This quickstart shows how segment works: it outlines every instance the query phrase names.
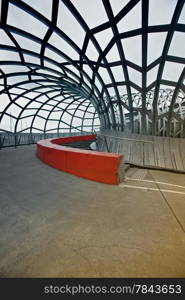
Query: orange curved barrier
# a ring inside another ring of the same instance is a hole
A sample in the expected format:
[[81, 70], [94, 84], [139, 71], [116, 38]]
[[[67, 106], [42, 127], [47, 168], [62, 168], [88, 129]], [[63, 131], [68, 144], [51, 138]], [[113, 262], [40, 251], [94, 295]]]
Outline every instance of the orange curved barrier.
[[65, 147], [65, 143], [69, 143], [77, 141], [92, 140], [96, 139], [96, 135], [88, 135], [86, 136], [76, 136], [64, 137], [55, 139], [51, 139], [41, 140], [37, 142], [37, 155], [40, 160], [49, 165], [53, 167], [77, 176], [96, 181], [105, 183], [114, 184], [120, 184], [119, 172], [119, 168], [123, 155], [120, 155], [112, 153], [100, 152], [69, 147]]

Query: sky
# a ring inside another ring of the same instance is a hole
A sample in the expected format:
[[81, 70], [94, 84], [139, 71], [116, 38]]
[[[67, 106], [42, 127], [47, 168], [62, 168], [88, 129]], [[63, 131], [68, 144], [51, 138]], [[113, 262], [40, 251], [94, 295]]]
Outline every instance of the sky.
[[[57, 66], [54, 62], [65, 64], [67, 59], [58, 53], [53, 51], [49, 45], [56, 47], [73, 60], [79, 61], [79, 54], [67, 43], [61, 37], [57, 32], [53, 32], [48, 41], [48, 46], [45, 50], [44, 66], [50, 69], [39, 70], [40, 79], [43, 79], [41, 72], [48, 76], [54, 76], [58, 82], [61, 76], [65, 76], [62, 69]], [[42, 105], [39, 114], [34, 121], [34, 127], [44, 129], [45, 120], [41, 117], [47, 117], [51, 111], [51, 106], [62, 100], [62, 95], [58, 95], [61, 85], [50, 87], [50, 83], [45, 82], [39, 91], [52, 92], [47, 95], [41, 95], [39, 98], [40, 103], [33, 101], [22, 114], [23, 119], [18, 123], [18, 131], [24, 127], [28, 127], [33, 117], [25, 117], [31, 113], [36, 114], [34, 109]], [[43, 39], [47, 33], [48, 27], [44, 24], [10, 2], [8, 13], [7, 24], [22, 29], [38, 38]], [[87, 118], [86, 123], [88, 127], [92, 122], [89, 118], [94, 117], [95, 110], [89, 100], [84, 101], [78, 101], [69, 107], [70, 98], [66, 103], [59, 104], [50, 116], [51, 119], [59, 119], [60, 111], [68, 105], [68, 113], [64, 113], [62, 119], [64, 122], [61, 126], [66, 129], [72, 118], [73, 127], [81, 124], [81, 118], [85, 113]], [[108, 21], [108, 17], [101, 0], [70, 0], [74, 5], [88, 26], [91, 30]], [[62, 1], [59, 1], [59, 8], [57, 22], [57, 27], [61, 30], [81, 49], [83, 45], [86, 33]], [[6, 74], [13, 72], [28, 72], [29, 62], [40, 66], [40, 60], [39, 55], [41, 50], [41, 46], [36, 40], [34, 41], [13, 32], [12, 34], [19, 46], [24, 49], [33, 51], [35, 54], [34, 58], [27, 53], [23, 54], [27, 66], [19, 64], [15, 65], [1, 65], [0, 68]], [[175, 0], [149, 0], [149, 18], [148, 25], [153, 26], [157, 25], [170, 24], [177, 1]], [[141, 68], [142, 65], [142, 50], [141, 52], [142, 38], [140, 34], [132, 37], [121, 39], [121, 43], [126, 60]], [[142, 19], [141, 10], [141, 0], [137, 5], [122, 19], [117, 23], [117, 28], [120, 34], [141, 28]], [[147, 65], [149, 65], [154, 61], [161, 56], [167, 33], [166, 32], [148, 33], [148, 46]], [[32, 99], [38, 95], [38, 91], [27, 93], [28, 98], [20, 97], [15, 103], [9, 106], [10, 100], [8, 96], [4, 93], [0, 95], [0, 113], [8, 107], [6, 112], [16, 117], [21, 113], [23, 107], [28, 104], [28, 99]], [[184, 33], [179, 31], [175, 31], [171, 43], [168, 54], [182, 58], [184, 58], [185, 48]], [[184, 67], [183, 63], [166, 62], [164, 68], [162, 79], [177, 82]], [[40, 13], [51, 22], [52, 10], [52, 0], [23, 0], [29, 5]], [[114, 36], [110, 27], [93, 35], [95, 38], [103, 52]], [[13, 61], [20, 62], [20, 57], [18, 53], [10, 51], [4, 50], [0, 48], [0, 62], [9, 61]], [[129, 80], [139, 87], [142, 85], [142, 78], [141, 73], [130, 66], [127, 67]], [[93, 62], [97, 62], [99, 54], [92, 41], [89, 41], [85, 54], [87, 58]], [[128, 4], [129, 0], [110, 0], [111, 5], [114, 17], [119, 13], [122, 8]], [[112, 66], [111, 70], [116, 82], [125, 81], [125, 74], [122, 66]], [[116, 43], [107, 54], [105, 58], [109, 63], [113, 62], [120, 61], [120, 58]], [[12, 99], [14, 99], [16, 93], [23, 92], [20, 88], [27, 89], [39, 87], [38, 83], [31, 82], [23, 84], [16, 88], [11, 89]], [[26, 73], [23, 75], [17, 75], [12, 77], [8, 77], [7, 84], [10, 85], [29, 80]], [[112, 81], [106, 67], [99, 67], [98, 72], [105, 84], [110, 84]], [[0, 29], [0, 44], [16, 47], [3, 29]], [[147, 72], [147, 87], [156, 79], [159, 64]], [[68, 65], [67, 75], [71, 77], [76, 83], [78, 81], [75, 76], [70, 71], [80, 77], [78, 69], [73, 66]], [[9, 130], [10, 125], [10, 117], [5, 114], [0, 124], [0, 129]], [[83, 64], [83, 71], [92, 79], [92, 71], [87, 64]], [[185, 7], [184, 7], [179, 18], [178, 24], [185, 24]], [[127, 94], [126, 86], [118, 86], [119, 95]], [[100, 93], [102, 88], [101, 83], [97, 77], [95, 81], [96, 86]], [[58, 121], [51, 121], [47, 129], [51, 129], [58, 125]], [[107, 89], [112, 97], [115, 95], [115, 89], [111, 87]], [[84, 81], [86, 84], [86, 89], [92, 85], [84, 75]], [[76, 111], [76, 118], [71, 116], [77, 107], [82, 109]], [[131, 92], [135, 93], [139, 91], [132, 87]], [[1, 78], [1, 89], [3, 89], [4, 82]], [[11, 120], [11, 126], [13, 126], [16, 120]], [[94, 91], [97, 99], [98, 97], [98, 91]], [[98, 116], [95, 124], [99, 125]], [[161, 85], [161, 89], [168, 87]], [[86, 110], [86, 105], [90, 106]], [[17, 102], [21, 107], [17, 106]]]

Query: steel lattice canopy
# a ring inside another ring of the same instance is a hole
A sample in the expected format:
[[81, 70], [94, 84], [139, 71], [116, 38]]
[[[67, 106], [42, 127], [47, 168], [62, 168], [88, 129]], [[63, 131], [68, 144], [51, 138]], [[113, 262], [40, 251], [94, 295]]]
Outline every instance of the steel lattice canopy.
[[0, 132], [46, 132], [91, 131], [100, 127], [119, 130], [129, 129], [134, 132], [171, 135], [176, 124], [176, 131], [181, 133], [185, 132], [184, 112], [185, 102], [184, 96], [185, 88], [184, 84], [185, 42], [185, 11], [184, 0], [95, 0], [91, 1], [83, 0], [2, 0], [0, 5], [1, 9], [0, 36], [0, 78], [1, 82], [0, 101]]

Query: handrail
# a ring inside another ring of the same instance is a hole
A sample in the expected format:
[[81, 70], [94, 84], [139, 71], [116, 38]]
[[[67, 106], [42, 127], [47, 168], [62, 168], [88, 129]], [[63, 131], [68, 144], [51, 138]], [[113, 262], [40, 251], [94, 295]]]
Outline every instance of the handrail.
[[97, 137], [99, 135], [106, 137], [109, 137], [117, 139], [126, 140], [139, 142], [148, 143], [152, 143], [153, 145], [153, 141], [138, 140], [137, 139], [125, 138], [118, 137], [110, 135], [103, 134], [99, 133], [96, 133]]

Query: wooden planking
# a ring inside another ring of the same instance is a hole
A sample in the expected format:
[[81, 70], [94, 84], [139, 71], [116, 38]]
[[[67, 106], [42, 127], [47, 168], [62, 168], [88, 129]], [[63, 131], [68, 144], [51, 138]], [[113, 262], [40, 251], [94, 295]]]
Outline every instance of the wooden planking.
[[[107, 131], [103, 134], [114, 136], [110, 137], [106, 137], [109, 145], [109, 151], [117, 153], [124, 154], [125, 161], [134, 164], [142, 166], [148, 166], [161, 168], [165, 169], [172, 169], [181, 171], [185, 171], [185, 139], [172, 138], [166, 137], [150, 136], [120, 132], [115, 133], [114, 131]], [[123, 138], [134, 139], [132, 140], [121, 140], [113, 137], [117, 137]], [[149, 142], [151, 143], [146, 143], [143, 141]], [[138, 141], [141, 140], [141, 142]]]
[[165, 168], [173, 169], [173, 165], [172, 160], [170, 148], [170, 138], [166, 137], [168, 138], [164, 138], [163, 144], [164, 150], [164, 154]]
[[185, 139], [180, 139], [180, 143], [179, 148], [181, 149], [179, 149], [182, 161], [183, 169], [185, 172]]
[[[110, 144], [111, 140], [109, 137], [106, 137], [107, 145], [110, 153], [111, 142]], [[106, 146], [105, 144], [105, 149], [103, 150], [107, 151]]]
[[117, 149], [116, 153], [119, 154], [120, 152], [120, 145], [121, 147], [120, 143], [121, 144], [119, 140], [117, 144], [119, 145], [117, 145]]
[[120, 153], [124, 153], [125, 157], [125, 160], [128, 161], [129, 161], [129, 147], [130, 143], [125, 142], [127, 141], [122, 140], [121, 142], [121, 146], [120, 151], [123, 151]]
[[155, 164], [154, 149], [153, 143], [147, 144], [148, 146], [149, 156], [149, 160], [150, 166], [154, 166]]
[[[144, 143], [144, 151], [143, 149], [144, 156], [143, 161], [144, 159], [143, 164], [144, 165], [149, 166], [153, 166], [155, 165], [154, 152], [154, 148], [152, 143]], [[142, 138], [147, 141], [148, 139], [147, 135], [145, 138]], [[153, 137], [152, 140], [153, 142]]]
[[133, 160], [132, 162], [139, 165], [143, 165], [143, 160], [142, 145], [144, 143], [134, 142], [133, 141], [132, 154], [132, 160]]
[[177, 167], [177, 169], [182, 171], [184, 170], [183, 163], [183, 159], [181, 155], [180, 146], [180, 139], [177, 139], [177, 147], [178, 145], [177, 149], [177, 153], [176, 151], [175, 156]]
[[164, 154], [163, 139], [160, 138], [162, 137], [159, 137], [155, 136], [154, 139], [155, 156], [155, 162], [156, 166], [159, 166], [161, 168], [165, 168]]
[[[110, 137], [109, 140], [108, 146], [109, 148], [108, 147], [109, 151], [109, 152], [113, 152], [113, 143], [114, 143]], [[106, 136], [107, 140], [109, 139], [107, 137]]]
[[173, 167], [177, 170], [183, 170], [182, 164], [183, 165], [180, 153], [179, 143], [179, 139], [175, 138], [171, 138], [170, 141], [170, 148], [172, 161]]

